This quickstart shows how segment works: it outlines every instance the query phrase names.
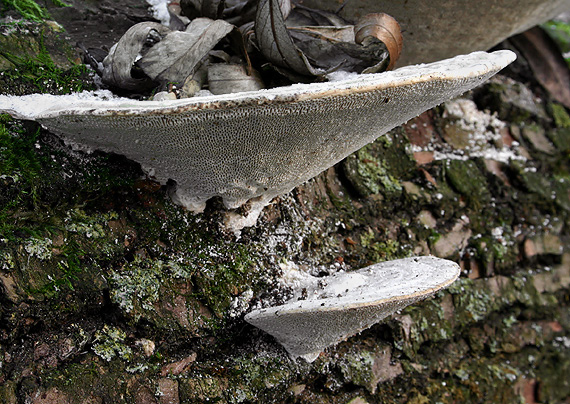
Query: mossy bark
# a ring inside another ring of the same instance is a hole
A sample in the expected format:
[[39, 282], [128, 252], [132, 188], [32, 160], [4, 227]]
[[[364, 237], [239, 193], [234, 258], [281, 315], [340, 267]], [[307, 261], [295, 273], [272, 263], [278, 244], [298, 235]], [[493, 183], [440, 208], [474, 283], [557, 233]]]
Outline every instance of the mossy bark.
[[[171, 203], [164, 188], [145, 176], [138, 164], [117, 155], [71, 151], [56, 137], [32, 123], [1, 117], [0, 135], [0, 401], [8, 403], [191, 403], [214, 402], [291, 403], [564, 402], [570, 399], [570, 296], [570, 160], [564, 139], [570, 119], [566, 110], [543, 95], [533, 108], [544, 114], [518, 113], [518, 102], [506, 99], [515, 92], [507, 80], [497, 80], [476, 91], [475, 104], [467, 94], [462, 107], [474, 106], [479, 120], [491, 119], [485, 108], [495, 108], [504, 123], [482, 129], [464, 116], [452, 116], [452, 103], [424, 113], [268, 206], [257, 224], [237, 236], [222, 227], [223, 209], [213, 200], [204, 214], [194, 215]], [[324, 352], [313, 364], [291, 360], [275, 340], [243, 322], [243, 314], [260, 299], [274, 299], [275, 304], [287, 296], [272, 294], [283, 265], [292, 264], [321, 273], [359, 268], [381, 260], [429, 253], [458, 261], [464, 270], [459, 281], [433, 299], [420, 303]], [[547, 153], [522, 134], [521, 128], [534, 125], [544, 131], [546, 141], [557, 147]], [[52, 78], [56, 82], [70, 66], [58, 66]], [[18, 82], [7, 83], [18, 93]], [[525, 83], [515, 83], [518, 94]]]

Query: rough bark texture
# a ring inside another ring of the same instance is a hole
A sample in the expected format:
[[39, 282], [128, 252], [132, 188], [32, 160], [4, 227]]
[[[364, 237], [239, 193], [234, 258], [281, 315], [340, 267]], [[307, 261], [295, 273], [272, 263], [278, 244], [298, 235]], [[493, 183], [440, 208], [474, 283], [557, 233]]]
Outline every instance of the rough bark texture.
[[[163, 187], [144, 176], [138, 164], [117, 155], [71, 152], [58, 138], [31, 123], [0, 117], [0, 402], [5, 403], [361, 403], [427, 403], [436, 402], [553, 403], [570, 402], [570, 220], [570, 118], [567, 111], [536, 86], [522, 61], [507, 73], [526, 83], [500, 76], [468, 95], [422, 114], [267, 207], [257, 225], [243, 231], [240, 238], [223, 230], [221, 204], [213, 200], [204, 215], [193, 215], [172, 204]], [[460, 280], [435, 298], [416, 305], [326, 351], [312, 364], [291, 360], [273, 339], [243, 322], [243, 313], [260, 298], [270, 296], [282, 266], [295, 264], [324, 274], [339, 268], [359, 268], [377, 261], [413, 255], [431, 254], [460, 262], [464, 270]], [[85, 87], [82, 70], [47, 61], [46, 54], [67, 54], [64, 39], [45, 26], [3, 27], [6, 39], [38, 43], [37, 59], [30, 53], [0, 73], [1, 92], [67, 91]], [[59, 51], [45, 45], [52, 35]]]

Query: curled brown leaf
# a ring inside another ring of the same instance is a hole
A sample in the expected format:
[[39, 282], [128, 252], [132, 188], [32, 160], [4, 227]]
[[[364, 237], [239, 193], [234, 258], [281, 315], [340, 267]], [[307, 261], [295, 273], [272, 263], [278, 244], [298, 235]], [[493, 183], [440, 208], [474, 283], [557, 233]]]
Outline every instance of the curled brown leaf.
[[126, 32], [116, 45], [112, 47], [110, 52], [103, 62], [104, 66], [102, 78], [103, 82], [111, 86], [128, 90], [136, 91], [148, 88], [153, 82], [147, 77], [134, 78], [132, 74], [134, 63], [141, 54], [155, 43], [163, 38], [170, 30], [166, 27], [160, 24], [152, 22], [144, 22], [135, 25]]
[[255, 20], [255, 24], [254, 29], [258, 47], [262, 55], [270, 62], [275, 65], [289, 69], [298, 74], [308, 76], [316, 76], [323, 73], [313, 67], [302, 52], [296, 47], [291, 38], [285, 24], [282, 10], [283, 2], [279, 0], [261, 0], [258, 5]]
[[294, 8], [290, 12], [290, 13], [286, 18], [286, 23], [288, 27], [303, 26], [322, 26], [341, 27], [349, 25], [351, 23], [344, 19], [337, 14], [333, 12], [322, 10], [314, 9], [301, 5], [303, 4], [296, 3]]
[[389, 53], [390, 61], [387, 70], [393, 69], [402, 51], [403, 41], [400, 25], [394, 18], [387, 14], [383, 13], [373, 13], [366, 15], [359, 20], [354, 27], [355, 35], [355, 42], [366, 47], [373, 46], [378, 41], [382, 42], [386, 47]]
[[170, 82], [183, 83], [200, 65], [202, 61], [216, 45], [232, 31], [237, 28], [223, 20], [213, 20], [206, 18], [198, 18], [193, 20], [184, 32], [177, 31], [169, 33], [164, 39], [149, 50], [147, 54], [139, 60], [138, 64], [149, 77], [158, 82]]
[[180, 0], [180, 6], [183, 14], [191, 20], [202, 17], [213, 19], [217, 19], [221, 17], [225, 6], [225, 0]]
[[220, 64], [211, 64], [208, 70], [208, 76], [209, 90], [214, 94], [224, 94], [249, 91], [255, 91], [264, 88], [262, 79], [257, 71], [248, 71], [247, 65], [229, 64]]

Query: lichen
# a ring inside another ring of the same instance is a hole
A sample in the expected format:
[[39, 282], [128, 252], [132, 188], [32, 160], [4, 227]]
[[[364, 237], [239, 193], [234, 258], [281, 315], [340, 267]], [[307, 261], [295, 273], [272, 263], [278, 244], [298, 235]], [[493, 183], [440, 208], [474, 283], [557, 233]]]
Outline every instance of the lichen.
[[51, 247], [53, 243], [51, 239], [47, 238], [40, 239], [30, 238], [26, 243], [24, 247], [25, 251], [29, 254], [36, 257], [41, 260], [46, 260], [52, 258], [52, 249]]
[[293, 364], [282, 356], [275, 356], [271, 354], [235, 358], [232, 364], [233, 366], [231, 377], [234, 387], [230, 389], [230, 393], [228, 396], [235, 398], [228, 400], [232, 403], [239, 403], [257, 399], [262, 399], [260, 392], [268, 389], [279, 390], [284, 390], [296, 373]]
[[388, 172], [387, 168], [384, 161], [378, 159], [372, 155], [369, 151], [370, 146], [366, 146], [346, 159], [344, 163], [344, 168], [346, 175], [360, 195], [364, 197], [374, 194], [380, 193], [387, 196], [397, 196], [401, 193], [402, 189], [400, 182]]
[[484, 319], [493, 308], [496, 303], [492, 296], [491, 291], [481, 282], [474, 282], [468, 279], [461, 279], [450, 287], [449, 291], [454, 297], [454, 305], [460, 318], [457, 320], [461, 323], [469, 323], [475, 321], [480, 321]]
[[402, 246], [397, 240], [391, 239], [381, 234], [377, 234], [368, 226], [365, 233], [364, 231], [360, 236], [360, 244], [367, 249], [367, 254], [371, 262], [375, 262], [386, 261], [395, 259], [408, 257], [412, 255], [412, 252], [406, 246]]
[[92, 349], [95, 354], [106, 361], [111, 361], [114, 357], [128, 362], [132, 357], [133, 353], [131, 348], [125, 343], [126, 333], [122, 330], [118, 328], [106, 325], [103, 328], [95, 333], [95, 339], [93, 343]]
[[[160, 296], [159, 291], [166, 273], [165, 266], [162, 261], [145, 261], [137, 258], [133, 262], [117, 271], [112, 271], [110, 280], [111, 286], [111, 296], [112, 300], [128, 313], [134, 311], [136, 305], [140, 305], [141, 310], [146, 310], [155, 311], [153, 304], [157, 302]], [[142, 314], [138, 312], [135, 315], [135, 320], [139, 320]]]
[[340, 361], [338, 365], [345, 379], [357, 385], [365, 387], [372, 392], [376, 391], [376, 386], [374, 382], [373, 369], [375, 361], [375, 356], [373, 352], [363, 350], [359, 350], [345, 355], [344, 360]]
[[[168, 377], [178, 383], [181, 402], [321, 403], [374, 402], [393, 403], [518, 402], [523, 386], [535, 402], [565, 402], [570, 395], [568, 377], [570, 366], [567, 270], [559, 262], [561, 255], [540, 256], [530, 261], [522, 248], [524, 241], [544, 231], [556, 232], [566, 251], [568, 211], [560, 206], [568, 192], [568, 131], [549, 109], [554, 125], [539, 121], [557, 150], [551, 157], [534, 156], [525, 162], [500, 164], [510, 184], [503, 184], [486, 170], [482, 160], [473, 160], [492, 197], [475, 210], [469, 198], [452, 185], [441, 160], [418, 167], [400, 147], [408, 138], [399, 131], [377, 141], [368, 151], [402, 185], [405, 180], [417, 186], [413, 201], [403, 191], [397, 199], [381, 194], [356, 198], [349, 182], [334, 177], [336, 168], [268, 205], [258, 225], [242, 232], [240, 239], [219, 230], [219, 204], [214, 201], [204, 214], [193, 216], [167, 201], [165, 188], [143, 177], [138, 165], [116, 155], [97, 153], [89, 155], [66, 150], [55, 137], [31, 124], [0, 117], [0, 273], [0, 288], [15, 292], [2, 294], [0, 340], [0, 401], [32, 400], [55, 388], [76, 404], [93, 401], [138, 402], [149, 392], [149, 401], [165, 398], [155, 396], [163, 367], [194, 353], [193, 364]], [[316, 274], [360, 268], [370, 260], [396, 257], [411, 251], [432, 252], [433, 244], [447, 235], [451, 224], [465, 214], [474, 235], [465, 251], [457, 257], [475, 280], [463, 279], [451, 290], [404, 311], [320, 356], [312, 366], [290, 360], [274, 339], [246, 325], [241, 318], [243, 312], [276, 289], [281, 263], [285, 260]], [[371, 353], [376, 347], [388, 345], [394, 350], [390, 361], [403, 367], [404, 373], [379, 385], [373, 395], [368, 388]], [[185, 329], [161, 306], [179, 302], [199, 316], [216, 307], [216, 314]], [[56, 341], [77, 333], [66, 326], [78, 323], [82, 326], [76, 351], [65, 351]], [[131, 338], [153, 338], [159, 351], [148, 358]], [[436, 220], [433, 228], [425, 228], [413, 219], [423, 210], [430, 211]], [[128, 292], [134, 312], [114, 299], [114, 289]], [[435, 133], [441, 135], [440, 109], [429, 112]], [[43, 345], [49, 346], [49, 356], [34, 360]], [[519, 113], [508, 104], [502, 109], [513, 117]], [[38, 257], [31, 245], [46, 242]], [[538, 118], [529, 112], [526, 124]], [[195, 333], [193, 327], [203, 327], [202, 334]]]

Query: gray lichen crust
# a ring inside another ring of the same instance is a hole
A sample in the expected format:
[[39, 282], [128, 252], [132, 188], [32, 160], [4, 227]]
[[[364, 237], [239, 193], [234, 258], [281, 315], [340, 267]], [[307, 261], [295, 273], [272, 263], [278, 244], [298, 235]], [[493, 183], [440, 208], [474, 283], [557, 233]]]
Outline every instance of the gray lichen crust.
[[309, 297], [305, 300], [293, 299], [285, 304], [269, 308], [253, 310], [244, 317], [246, 321], [272, 335], [288, 352], [293, 358], [302, 357], [310, 362], [316, 359], [321, 351], [371, 326], [404, 307], [424, 299], [454, 282], [460, 274], [460, 266], [450, 261], [429, 256], [403, 259], [379, 263], [353, 272], [343, 273], [326, 278], [315, 278], [319, 286], [307, 285]]
[[0, 96], [0, 112], [7, 112], [18, 118], [35, 120], [74, 145], [122, 154], [140, 163], [162, 183], [172, 178], [178, 184], [174, 200], [194, 211], [202, 211], [207, 200], [215, 196], [221, 196], [227, 208], [235, 208], [252, 199], [262, 204], [308, 180], [391, 129], [426, 110], [477, 86], [514, 60], [514, 54], [508, 50], [491, 53], [479, 52], [425, 65], [412, 66], [385, 73], [358, 76], [342, 81], [293, 86], [253, 92], [159, 102], [118, 99], [102, 100], [95, 96], [61, 96], [39, 95], [20, 97]]

